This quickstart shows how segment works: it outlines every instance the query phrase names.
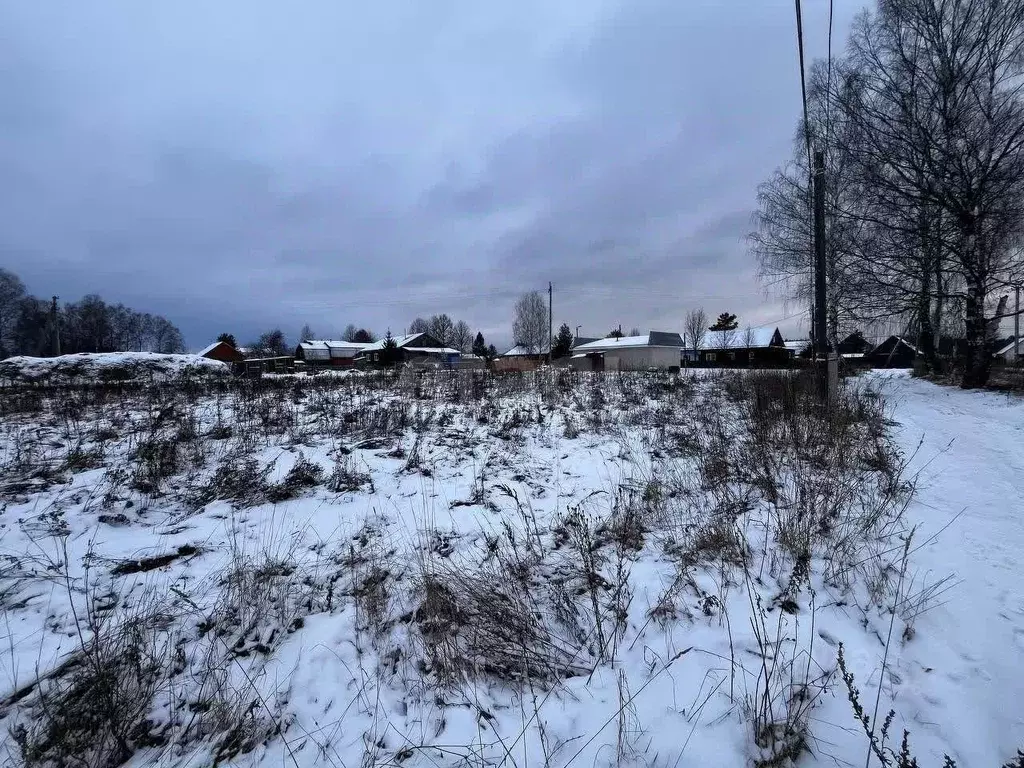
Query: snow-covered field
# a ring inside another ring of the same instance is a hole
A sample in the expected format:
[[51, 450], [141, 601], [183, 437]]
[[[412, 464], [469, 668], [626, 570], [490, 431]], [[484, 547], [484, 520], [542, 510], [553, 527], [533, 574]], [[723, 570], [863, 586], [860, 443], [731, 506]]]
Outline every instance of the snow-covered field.
[[[121, 391], [92, 387], [51, 396], [38, 389], [0, 391], [0, 756], [18, 764], [376, 766], [527, 765], [864, 765], [871, 733], [887, 759], [906, 731], [921, 766], [1002, 766], [1023, 743], [1024, 603], [1014, 556], [1024, 541], [1021, 439], [1024, 405], [1003, 396], [967, 393], [893, 375], [856, 378], [832, 419], [819, 414], [804, 382], [791, 374], [674, 376], [562, 373], [498, 377], [476, 372], [293, 378]], [[858, 722], [851, 704], [850, 683], [870, 722]], [[837, 666], [841, 643], [848, 681]], [[879, 731], [893, 709], [884, 745]]]
[[0, 381], [5, 379], [24, 382], [51, 381], [106, 381], [136, 379], [165, 379], [185, 374], [226, 375], [231, 371], [227, 364], [192, 354], [163, 354], [151, 352], [117, 352], [113, 353], [81, 353], [44, 358], [23, 356], [11, 357], [0, 361]]

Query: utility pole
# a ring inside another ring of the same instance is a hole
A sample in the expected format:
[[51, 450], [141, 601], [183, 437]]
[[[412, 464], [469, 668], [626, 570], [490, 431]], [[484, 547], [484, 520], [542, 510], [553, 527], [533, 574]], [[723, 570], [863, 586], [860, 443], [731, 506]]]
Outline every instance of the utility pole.
[[61, 354], [58, 321], [58, 310], [57, 308], [58, 296], [53, 295], [50, 312], [50, 351], [52, 356], [58, 356]]
[[579, 337], [579, 331], [582, 326], [578, 324], [575, 328], [575, 338], [577, 343], [578, 343]]
[[814, 337], [819, 368], [823, 381], [823, 395], [826, 400], [833, 395], [838, 372], [837, 363], [828, 352], [827, 326], [826, 275], [825, 211], [824, 188], [825, 174], [824, 155], [821, 150], [814, 150], [814, 182], [813, 186], [814, 202], [815, 290], [815, 300]]
[[552, 303], [553, 295], [553, 289], [552, 284], [549, 280], [549, 327], [547, 360], [549, 365], [552, 363], [552, 337], [553, 315]]
[[1020, 330], [1020, 303], [1021, 283], [1015, 284], [1015, 302], [1014, 325], [1014, 365], [1019, 364]]

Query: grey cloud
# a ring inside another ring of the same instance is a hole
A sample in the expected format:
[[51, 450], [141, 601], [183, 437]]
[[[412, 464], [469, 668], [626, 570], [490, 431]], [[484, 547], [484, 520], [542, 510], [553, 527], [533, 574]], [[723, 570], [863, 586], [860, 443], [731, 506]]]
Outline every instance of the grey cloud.
[[[71, 297], [91, 291], [175, 318], [195, 347], [225, 329], [244, 337], [275, 324], [292, 333], [304, 322], [335, 332], [349, 322], [401, 329], [416, 315], [447, 310], [500, 341], [510, 341], [511, 308], [518, 292], [555, 282], [555, 318], [597, 333], [617, 323], [676, 329], [690, 304], [776, 318], [783, 309], [765, 301], [743, 242], [757, 183], [788, 155], [798, 101], [791, 4], [748, 0], [736, 6], [656, 0], [498, 5], [464, 2], [347, 6], [319, 1], [294, 9], [266, 0], [212, 4], [4, 4], [0, 10], [0, 172], [0, 262], [22, 275], [33, 292]], [[812, 55], [823, 48], [824, 16], [808, 8], [807, 32]], [[837, 39], [859, 3], [838, 3]]]

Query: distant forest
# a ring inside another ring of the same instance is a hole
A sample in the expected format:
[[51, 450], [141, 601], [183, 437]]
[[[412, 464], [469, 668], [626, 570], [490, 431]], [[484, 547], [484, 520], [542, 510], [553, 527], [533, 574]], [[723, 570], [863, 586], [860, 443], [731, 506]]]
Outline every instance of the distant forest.
[[[78, 301], [57, 306], [55, 321], [60, 352], [64, 354], [81, 352], [148, 351], [167, 353], [179, 353], [185, 350], [184, 340], [178, 328], [162, 316], [140, 312], [120, 304], [108, 304], [97, 294], [90, 294]], [[0, 268], [0, 358], [16, 355], [47, 356], [53, 354], [53, 312], [52, 301], [27, 294], [24, 284], [13, 272]]]

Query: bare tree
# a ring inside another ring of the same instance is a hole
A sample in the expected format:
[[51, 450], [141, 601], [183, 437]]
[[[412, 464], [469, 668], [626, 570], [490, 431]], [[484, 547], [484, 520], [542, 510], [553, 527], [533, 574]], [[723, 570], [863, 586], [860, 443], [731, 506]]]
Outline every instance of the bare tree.
[[832, 78], [823, 64], [812, 69], [808, 123], [801, 126], [791, 168], [778, 172], [759, 189], [758, 229], [751, 238], [764, 278], [787, 285], [790, 296], [809, 301], [811, 282], [811, 211], [807, 140], [825, 150], [826, 250], [830, 337], [846, 321], [902, 326], [915, 340], [927, 363], [936, 364], [939, 334], [961, 327], [966, 337], [963, 387], [981, 386], [986, 382], [991, 358], [985, 344], [1010, 272], [1018, 262], [1024, 212], [1024, 0], [903, 0], [879, 3], [876, 10], [857, 18], [845, 58], [836, 59]]
[[828, 141], [815, 144], [823, 151], [826, 171], [823, 189], [827, 224], [825, 245], [827, 297], [826, 315], [829, 338], [835, 340], [843, 328], [854, 324], [866, 311], [864, 301], [872, 301], [877, 307], [878, 285], [867, 287], [857, 269], [865, 263], [864, 253], [877, 253], [877, 244], [869, 241], [871, 232], [862, 214], [863, 191], [853, 154], [858, 151], [858, 129], [854, 122], [833, 106], [837, 92], [852, 87], [836, 83], [855, 83], [855, 77], [848, 73], [846, 82], [834, 73], [830, 79], [827, 63], [818, 62], [812, 66], [808, 84], [809, 110], [807, 125], [801, 120], [793, 144], [792, 160], [758, 187], [758, 209], [755, 219], [756, 228], [749, 238], [762, 278], [771, 291], [810, 307], [814, 297], [814, 255], [810, 157], [806, 140], [827, 133]]
[[421, 317], [417, 317], [408, 327], [408, 334], [425, 333], [429, 332], [430, 328], [429, 322], [425, 319]]
[[524, 346], [534, 354], [540, 354], [546, 352], [548, 339], [548, 308], [544, 299], [538, 291], [532, 291], [522, 295], [515, 305], [513, 327], [514, 343]]
[[12, 272], [0, 267], [0, 358], [6, 357], [12, 348], [14, 327], [19, 314], [20, 301], [25, 295], [25, 288], [23, 282]]
[[756, 345], [756, 334], [752, 327], [748, 326], [743, 330], [743, 344], [746, 350], [747, 356], [747, 363], [751, 363], [751, 349]]
[[168, 354], [175, 354], [184, 352], [185, 348], [184, 341], [178, 328], [161, 316], [152, 316], [152, 345], [153, 351]]
[[355, 325], [350, 323], [345, 328], [342, 334], [342, 340], [349, 342], [353, 342], [356, 341], [356, 337], [358, 330]]
[[306, 341], [315, 339], [315, 334], [311, 326], [308, 323], [303, 325], [299, 335], [299, 342]]
[[708, 316], [703, 308], [698, 308], [689, 311], [686, 317], [684, 330], [685, 340], [694, 353], [694, 359], [696, 359], [699, 353], [699, 349], [703, 342], [708, 330]]
[[855, 32], [850, 53], [864, 72], [862, 94], [857, 104], [869, 140], [867, 154], [874, 156], [874, 190], [890, 191], [896, 201], [906, 204], [908, 195], [898, 193], [907, 188], [922, 207], [938, 212], [949, 225], [952, 250], [963, 283], [966, 341], [963, 387], [984, 386], [991, 362], [985, 342], [989, 318], [998, 298], [994, 292], [1011, 266], [1024, 212], [1024, 108], [1020, 96], [1024, 43], [1024, 0], [910, 0], [882, 5], [874, 16], [864, 20]]
[[445, 313], [431, 316], [429, 323], [429, 333], [444, 346], [449, 346], [452, 342], [453, 338], [454, 324], [450, 317]]
[[469, 325], [465, 321], [461, 320], [455, 323], [452, 331], [451, 346], [463, 353], [469, 352], [473, 344], [474, 336]]

